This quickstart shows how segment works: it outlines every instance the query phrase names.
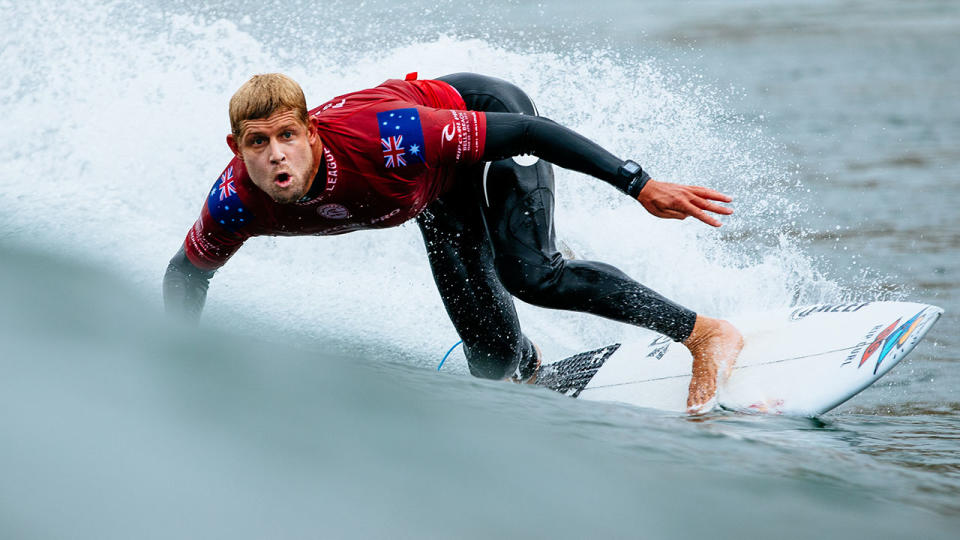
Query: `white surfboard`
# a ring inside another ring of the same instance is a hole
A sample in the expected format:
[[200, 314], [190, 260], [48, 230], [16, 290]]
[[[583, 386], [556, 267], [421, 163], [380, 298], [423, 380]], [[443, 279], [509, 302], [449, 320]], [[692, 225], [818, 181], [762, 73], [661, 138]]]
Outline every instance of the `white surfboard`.
[[[906, 356], [920, 341], [942, 314], [942, 309], [932, 305], [903, 302], [863, 302], [804, 306], [730, 319], [744, 335], [744, 345], [729, 379], [718, 388], [718, 405], [725, 409], [746, 412], [811, 416], [822, 414], [846, 401], [879, 379]], [[692, 360], [686, 347], [652, 331], [649, 339], [635, 343], [617, 344], [580, 354], [542, 367], [536, 383], [581, 399], [621, 402], [668, 411], [685, 411]]]

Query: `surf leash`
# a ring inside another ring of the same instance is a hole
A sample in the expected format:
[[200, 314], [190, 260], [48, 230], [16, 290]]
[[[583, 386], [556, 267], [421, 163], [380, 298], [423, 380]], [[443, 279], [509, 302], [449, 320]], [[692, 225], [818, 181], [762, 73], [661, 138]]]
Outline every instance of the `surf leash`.
[[450, 348], [444, 356], [437, 368], [437, 371], [440, 371], [444, 363], [449, 356], [456, 348], [458, 346], [462, 344], [462, 340], [460, 341], [459, 341]]

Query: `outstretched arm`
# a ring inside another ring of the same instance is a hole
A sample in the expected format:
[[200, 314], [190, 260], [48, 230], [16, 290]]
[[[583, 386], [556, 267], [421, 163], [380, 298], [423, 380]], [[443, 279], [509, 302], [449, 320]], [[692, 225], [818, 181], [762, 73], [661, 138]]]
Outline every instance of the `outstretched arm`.
[[163, 293], [165, 308], [168, 313], [180, 316], [192, 321], [198, 321], [204, 306], [210, 278], [214, 275], [215, 270], [203, 270], [194, 266], [187, 257], [183, 246], [179, 250], [169, 262], [163, 281]]
[[523, 154], [533, 154], [559, 166], [593, 176], [607, 182], [640, 202], [649, 213], [662, 218], [684, 219], [690, 215], [717, 228], [721, 223], [706, 213], [707, 211], [725, 215], [732, 214], [733, 210], [712, 201], [731, 203], [731, 197], [707, 188], [654, 181], [634, 162], [621, 160], [592, 141], [574, 131], [546, 118], [512, 113], [499, 113], [489, 112], [485, 114], [487, 123], [484, 160], [492, 161]]

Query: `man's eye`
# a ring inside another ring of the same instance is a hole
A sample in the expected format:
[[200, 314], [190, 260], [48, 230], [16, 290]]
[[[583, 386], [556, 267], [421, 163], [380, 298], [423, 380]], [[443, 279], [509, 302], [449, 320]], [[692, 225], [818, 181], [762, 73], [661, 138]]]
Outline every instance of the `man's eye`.
[[259, 145], [264, 143], [266, 139], [259, 137], [255, 137], [257, 138], [252, 139], [251, 144], [255, 145]]
[[286, 131], [282, 133], [282, 136], [287, 139], [291, 138], [293, 135], [294, 134], [290, 131]]

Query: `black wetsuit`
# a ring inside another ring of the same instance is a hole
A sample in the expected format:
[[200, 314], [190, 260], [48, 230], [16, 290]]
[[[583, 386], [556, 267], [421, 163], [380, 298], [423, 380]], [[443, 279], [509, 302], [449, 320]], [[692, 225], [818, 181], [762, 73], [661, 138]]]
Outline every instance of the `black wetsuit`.
[[[469, 109], [487, 112], [487, 137], [484, 157], [493, 163], [478, 165], [464, 172], [464, 181], [429, 206], [417, 219], [425, 240], [435, 280], [448, 312], [463, 341], [472, 374], [489, 379], [512, 375], [520, 366], [520, 376], [528, 376], [533, 357], [531, 344], [521, 331], [512, 296], [537, 306], [586, 312], [659, 331], [680, 342], [692, 332], [696, 315], [635, 281], [613, 266], [598, 262], [564, 259], [556, 247], [554, 228], [554, 179], [551, 163], [592, 175], [624, 189], [618, 170], [624, 162], [577, 133], [537, 115], [535, 104], [522, 90], [507, 81], [470, 73], [459, 73], [438, 78], [457, 88]], [[510, 156], [531, 153], [543, 159], [525, 167]]]
[[[471, 373], [480, 377], [498, 379], [514, 375], [526, 378], [533, 373], [535, 356], [530, 340], [523, 336], [513, 301], [514, 296], [537, 306], [586, 312], [659, 331], [679, 342], [691, 334], [696, 315], [640, 284], [612, 266], [598, 262], [564, 259], [556, 247], [553, 223], [554, 201], [554, 180], [551, 163], [597, 177], [626, 192], [630, 179], [620, 172], [624, 162], [578, 133], [539, 116], [531, 99], [513, 84], [496, 78], [470, 73], [458, 73], [438, 78], [459, 90], [469, 110], [485, 111], [486, 122], [484, 162], [462, 170], [453, 189], [434, 201], [416, 218], [426, 244], [433, 275], [447, 311], [464, 344]], [[193, 266], [181, 250], [170, 262], [164, 282], [164, 298], [169, 309], [200, 315], [211, 273]], [[543, 159], [531, 160], [515, 160], [512, 156], [531, 154]]]

